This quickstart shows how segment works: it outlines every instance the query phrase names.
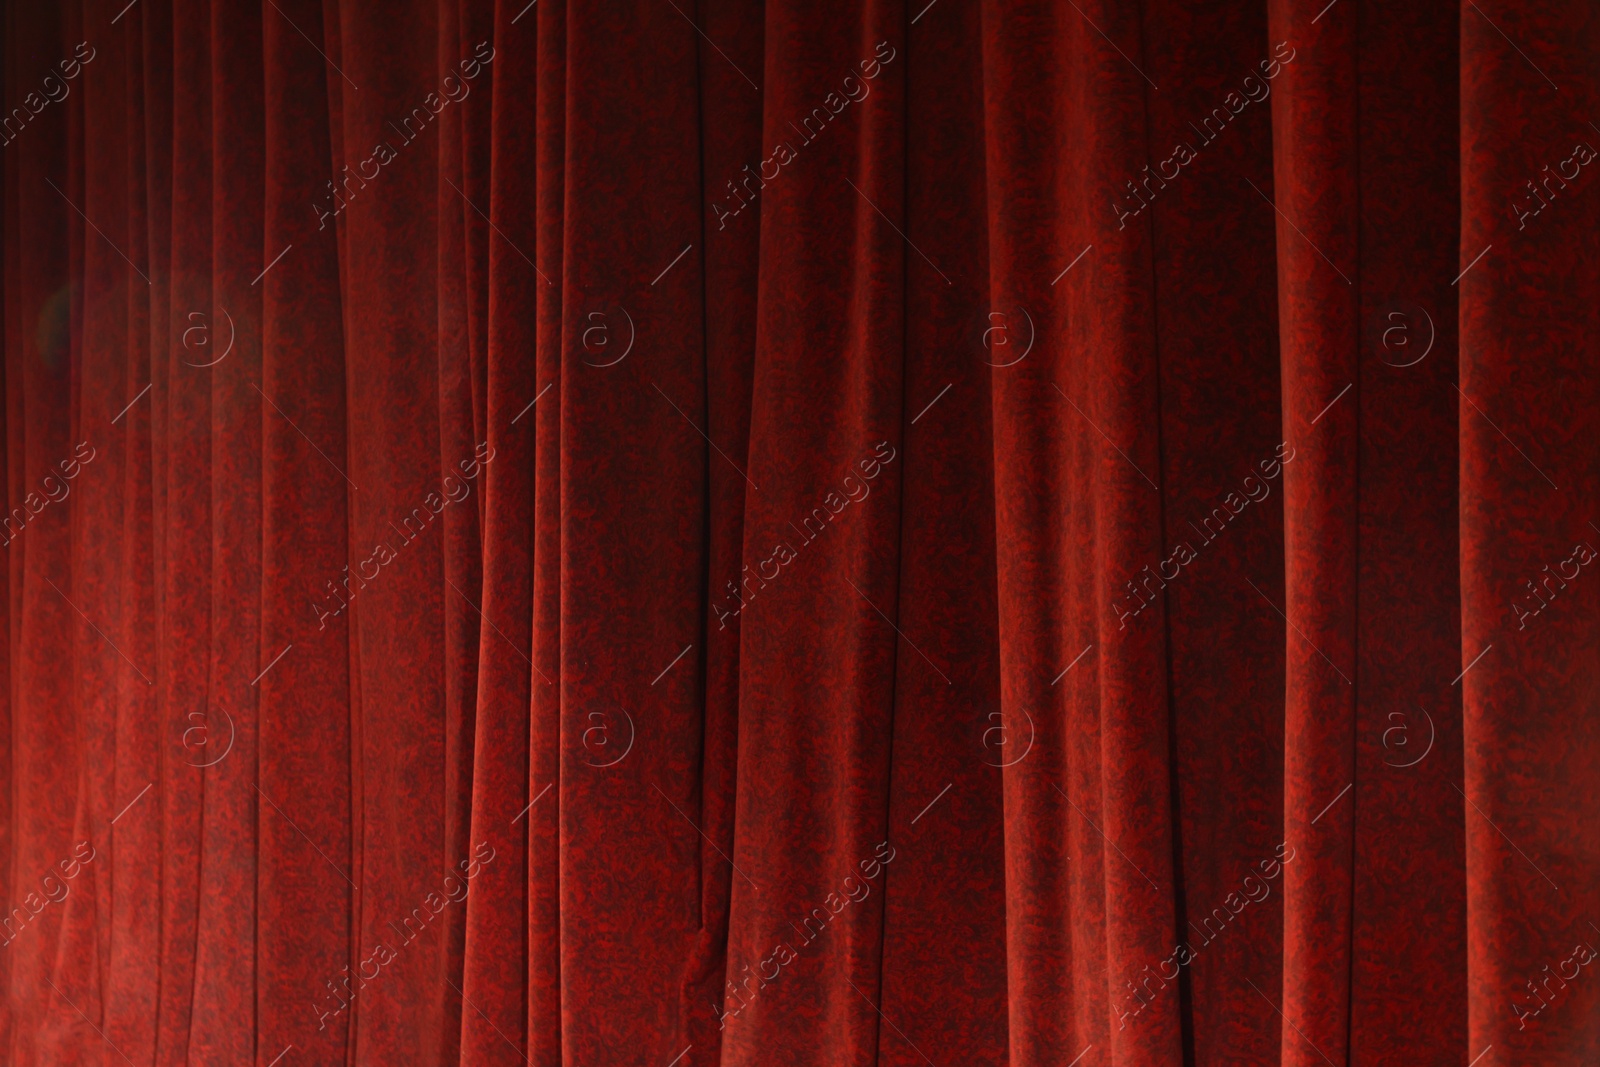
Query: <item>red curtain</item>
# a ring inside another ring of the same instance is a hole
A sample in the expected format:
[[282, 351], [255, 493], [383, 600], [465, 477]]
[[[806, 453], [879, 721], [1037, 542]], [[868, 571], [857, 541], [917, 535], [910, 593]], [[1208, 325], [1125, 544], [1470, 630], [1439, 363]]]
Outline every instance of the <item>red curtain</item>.
[[908, 1065], [1593, 1064], [1600, 1055], [1600, 823], [1592, 817], [1600, 728], [1597, 285], [1600, 10], [1576, 0], [1121, 2], [670, 0], [567, 5], [561, 0], [81, 0], [5, 6], [3, 150], [5, 515], [0, 1061], [10, 1064]]

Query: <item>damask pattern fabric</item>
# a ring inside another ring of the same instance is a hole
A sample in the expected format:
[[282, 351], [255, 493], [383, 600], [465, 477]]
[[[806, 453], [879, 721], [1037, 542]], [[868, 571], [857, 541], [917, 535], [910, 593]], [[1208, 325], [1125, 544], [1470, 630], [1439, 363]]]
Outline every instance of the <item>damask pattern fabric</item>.
[[797, 0], [78, 0], [5, 6], [1, 129], [6, 503], [0, 765], [0, 1061], [6, 1064], [694, 1066], [1592, 1065], [1600, 1055], [1600, 824], [1592, 817], [1600, 731], [1598, 191], [1600, 11], [1574, 0], [1314, 0], [801, 3]]

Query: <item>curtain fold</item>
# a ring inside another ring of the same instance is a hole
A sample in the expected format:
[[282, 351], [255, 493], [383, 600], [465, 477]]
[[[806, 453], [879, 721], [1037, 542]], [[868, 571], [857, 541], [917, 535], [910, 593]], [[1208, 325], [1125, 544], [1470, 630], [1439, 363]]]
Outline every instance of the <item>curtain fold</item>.
[[1595, 159], [1600, 15], [1578, 4], [1109, 0], [882, 0], [825, 8], [783, 0], [568, 5], [558, 0], [81, 0], [5, 7], [0, 158], [7, 509], [0, 810], [0, 1059], [9, 1064], [889, 1065], [1590, 1064], [1600, 1052], [1600, 830], [1587, 814], [1600, 744], [1600, 556]]

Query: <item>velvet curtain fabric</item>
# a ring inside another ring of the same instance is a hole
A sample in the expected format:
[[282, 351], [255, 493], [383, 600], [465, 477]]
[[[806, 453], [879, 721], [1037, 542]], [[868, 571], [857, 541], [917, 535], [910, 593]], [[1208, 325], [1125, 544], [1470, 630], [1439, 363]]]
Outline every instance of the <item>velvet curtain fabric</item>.
[[1600, 13], [1579, 1], [1111, 3], [452, 0], [78, 0], [5, 6], [3, 154], [5, 679], [0, 736], [0, 1044], [5, 1064], [891, 1065], [1592, 1064], [1600, 1054], [1600, 825], [1593, 818], [1600, 717], [1596, 178]]

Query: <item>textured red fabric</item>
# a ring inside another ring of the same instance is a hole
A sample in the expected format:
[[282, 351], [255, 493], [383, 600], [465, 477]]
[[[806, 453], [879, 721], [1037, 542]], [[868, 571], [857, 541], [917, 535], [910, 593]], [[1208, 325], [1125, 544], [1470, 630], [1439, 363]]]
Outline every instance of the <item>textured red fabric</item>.
[[1592, 1065], [1600, 1056], [1600, 825], [1591, 815], [1600, 737], [1599, 191], [1600, 12], [1576, 1], [901, 2], [450, 0], [76, 0], [5, 4], [0, 149], [6, 494], [0, 753], [0, 1061], [3, 1065], [897, 1065]]

